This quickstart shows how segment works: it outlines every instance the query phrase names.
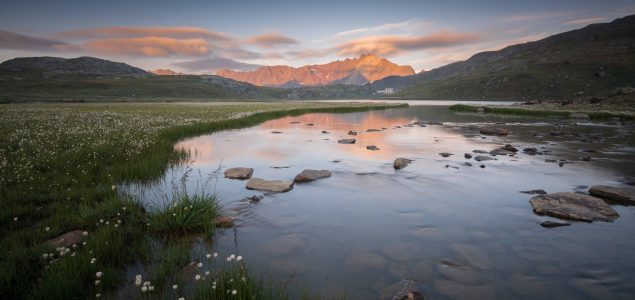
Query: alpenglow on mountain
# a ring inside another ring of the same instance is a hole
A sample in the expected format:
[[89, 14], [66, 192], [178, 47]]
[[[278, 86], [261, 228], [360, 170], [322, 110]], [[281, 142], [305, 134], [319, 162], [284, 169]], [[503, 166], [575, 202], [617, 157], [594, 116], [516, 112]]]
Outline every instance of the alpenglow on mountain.
[[390, 76], [407, 76], [415, 73], [412, 67], [408, 66], [400, 66], [393, 63], [384, 58], [381, 58], [371, 54], [363, 54], [359, 58], [340, 60], [320, 65], [310, 65], [297, 68], [286, 66], [265, 66], [253, 71], [240, 72], [225, 69], [217, 72], [217, 75], [228, 78], [253, 84], [259, 86], [286, 87], [315, 86], [320, 86], [337, 84], [360, 85]]

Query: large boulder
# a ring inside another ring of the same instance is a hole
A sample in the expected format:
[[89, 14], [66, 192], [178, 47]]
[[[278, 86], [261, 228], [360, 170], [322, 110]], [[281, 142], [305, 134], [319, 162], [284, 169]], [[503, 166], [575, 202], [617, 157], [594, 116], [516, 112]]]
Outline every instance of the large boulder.
[[562, 219], [578, 221], [591, 222], [596, 220], [605, 221], [613, 221], [619, 217], [618, 213], [615, 211], [601, 199], [583, 194], [567, 192], [560, 192], [551, 194], [539, 195], [532, 198], [529, 201], [535, 213], [542, 215], [546, 215]]
[[226, 178], [235, 179], [250, 179], [253, 173], [253, 169], [251, 168], [237, 167], [233, 168], [230, 168], [225, 171], [224, 174]]
[[252, 178], [247, 181], [246, 186], [247, 189], [274, 192], [286, 192], [293, 189], [294, 181], [278, 180], [266, 180], [259, 178]]
[[483, 155], [479, 155], [474, 158], [475, 160], [480, 162], [481, 161], [485, 161], [494, 160], [496, 159], [490, 156]]
[[294, 177], [294, 182], [299, 183], [304, 182], [308, 182], [323, 178], [326, 178], [331, 176], [331, 172], [327, 170], [320, 170], [306, 169]]
[[592, 186], [589, 190], [589, 193], [595, 196], [612, 201], [617, 203], [629, 205], [635, 205], [635, 190], [633, 189], [621, 188], [603, 185]]
[[485, 135], [504, 136], [508, 135], [509, 131], [505, 129], [501, 128], [482, 128], [480, 131], [481, 134]]
[[230, 216], [229, 216], [222, 215], [215, 218], [214, 217], [213, 224], [218, 228], [229, 228], [233, 227], [234, 223], [233, 218]]
[[394, 161], [393, 165], [395, 169], [401, 169], [406, 167], [412, 160], [405, 158], [398, 158]]

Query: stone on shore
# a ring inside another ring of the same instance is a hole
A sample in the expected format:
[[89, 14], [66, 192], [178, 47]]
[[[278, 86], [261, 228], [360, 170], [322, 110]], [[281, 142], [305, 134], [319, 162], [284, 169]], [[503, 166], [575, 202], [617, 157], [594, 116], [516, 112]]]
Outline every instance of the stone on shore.
[[365, 148], [367, 148], [367, 150], [375, 151], [380, 150], [377, 146], [373, 145], [369, 145]]
[[246, 186], [247, 189], [254, 190], [266, 191], [275, 192], [285, 192], [289, 191], [293, 189], [294, 183], [293, 181], [281, 180], [266, 180], [259, 178], [252, 178], [247, 181]]
[[542, 215], [546, 215], [558, 218], [577, 221], [592, 222], [597, 220], [602, 221], [613, 221], [619, 217], [618, 213], [601, 199], [583, 194], [567, 192], [560, 192], [551, 194], [539, 195], [534, 197], [529, 201], [535, 213]]
[[226, 178], [235, 179], [250, 179], [253, 173], [253, 169], [251, 168], [237, 167], [233, 168], [230, 168], [225, 171], [224, 174]]
[[490, 156], [483, 155], [479, 155], [474, 158], [475, 160], [480, 162], [481, 161], [485, 161], [494, 160], [496, 159]]
[[339, 142], [337, 143], [342, 144], [354, 144], [356, 143], [356, 139], [341, 139], [337, 141]]
[[505, 129], [501, 128], [482, 128], [480, 131], [480, 133], [484, 135], [499, 136], [504, 136], [508, 135], [509, 131]]
[[82, 230], [75, 230], [63, 234], [55, 238], [49, 240], [44, 243], [51, 246], [55, 248], [62, 247], [66, 248], [70, 247], [74, 244], [81, 244], [85, 240], [86, 236]]
[[443, 152], [438, 154], [442, 156], [442, 157], [446, 157], [446, 158], [451, 156], [454, 154], [450, 153]]
[[546, 221], [539, 224], [543, 227], [548, 228], [552, 228], [565, 226], [569, 226], [570, 224], [571, 223], [562, 222]]
[[592, 186], [589, 190], [589, 193], [595, 196], [612, 201], [618, 203], [628, 205], [635, 205], [635, 189], [621, 188], [603, 185]]
[[412, 160], [405, 158], [398, 158], [394, 161], [393, 165], [395, 169], [401, 169], [406, 167]]
[[294, 177], [294, 182], [299, 183], [304, 182], [308, 182], [323, 178], [326, 178], [331, 176], [331, 172], [327, 170], [320, 170], [306, 169]]

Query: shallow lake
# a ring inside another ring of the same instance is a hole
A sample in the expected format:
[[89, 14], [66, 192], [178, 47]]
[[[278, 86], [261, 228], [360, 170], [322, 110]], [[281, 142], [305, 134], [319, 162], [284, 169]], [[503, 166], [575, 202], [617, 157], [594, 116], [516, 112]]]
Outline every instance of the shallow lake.
[[[456, 113], [442, 105], [341, 114], [319, 113], [271, 120], [254, 127], [219, 132], [182, 141], [174, 147], [191, 152], [191, 164], [168, 169], [162, 183], [143, 188], [141, 198], [151, 207], [161, 206], [161, 192], [166, 192], [188, 172], [187, 185], [192, 192], [209, 178], [208, 188], [219, 194], [227, 213], [235, 217], [236, 227], [216, 232], [213, 242], [204, 239], [196, 243], [194, 252], [243, 255], [250, 269], [268, 271], [277, 281], [288, 282], [291, 295], [299, 295], [303, 289], [329, 294], [345, 293], [349, 299], [391, 299], [407, 281], [414, 282], [427, 299], [632, 299], [635, 290], [635, 208], [614, 205], [620, 216], [615, 222], [572, 222], [571, 226], [548, 229], [540, 226], [541, 222], [554, 219], [534, 214], [528, 201], [532, 196], [519, 191], [542, 189], [548, 192], [586, 192], [591, 185], [630, 186], [635, 175], [635, 139], [632, 124], [578, 122], [571, 120], [547, 119]], [[252, 167], [257, 178], [291, 180], [304, 169], [324, 169], [332, 171], [332, 177], [307, 183], [298, 183], [290, 192], [267, 195], [257, 203], [243, 198], [263, 193], [245, 189], [245, 181], [222, 178], [222, 172], [229, 167]], [[513, 156], [497, 155], [495, 160], [479, 162], [463, 156], [477, 149], [489, 151], [510, 144], [522, 150]], [[493, 126], [509, 130], [510, 135], [502, 137], [480, 135], [478, 129]], [[412, 163], [404, 169], [395, 170], [392, 163], [397, 156], [412, 159]], [[544, 154], [531, 155], [521, 152], [525, 147], [534, 147]], [[337, 144], [342, 138], [356, 138], [356, 144]], [[416, 121], [429, 122], [427, 126], [404, 126]], [[376, 145], [380, 150], [366, 150], [367, 145]], [[347, 135], [350, 130], [361, 132], [355, 136]], [[441, 157], [442, 152], [453, 153], [448, 157]]]

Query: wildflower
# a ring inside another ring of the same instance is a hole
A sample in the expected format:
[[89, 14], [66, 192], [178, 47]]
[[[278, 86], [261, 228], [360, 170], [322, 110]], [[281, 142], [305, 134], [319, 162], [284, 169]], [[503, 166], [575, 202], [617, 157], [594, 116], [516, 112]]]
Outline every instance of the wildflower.
[[127, 208], [127, 206], [126, 208], [125, 206], [121, 209], [125, 211]]
[[207, 259], [211, 258], [211, 254], [208, 253], [206, 256]]
[[236, 295], [237, 294], [237, 290], [232, 290], [231, 294], [232, 292], [232, 295]]
[[111, 187], [114, 192], [116, 190], [116, 186], [115, 185], [111, 185], [113, 186]]
[[152, 286], [148, 286], [148, 290], [151, 291], [155, 290], [154, 289], [154, 286], [150, 285]]
[[140, 287], [142, 283], [142, 279], [141, 275], [137, 275], [135, 281], [135, 286], [139, 287], [139, 285]]
[[201, 263], [200, 261], [197, 265], [198, 268], [201, 268], [203, 265], [202, 261]]
[[83, 236], [87, 236], [88, 235], [88, 231], [84, 231], [83, 234]]
[[213, 255], [213, 256], [215, 259], [218, 255], [218, 253], [214, 252]]
[[100, 284], [100, 280], [95, 280], [95, 286], [98, 286]]
[[149, 281], [145, 281], [143, 284], [143, 286], [150, 286], [151, 283]]
[[197, 275], [196, 273], [195, 280], [197, 280], [197, 281], [201, 279], [201, 277], [198, 273]]
[[148, 289], [148, 287], [146, 286], [142, 286], [141, 289], [141, 291], [145, 293]]
[[176, 213], [171, 214], [174, 216], [176, 216]]
[[97, 258], [91, 258], [91, 259], [90, 263], [93, 264], [95, 263], [96, 259]]
[[185, 300], [185, 298], [184, 297], [180, 297], [180, 298], [177, 299], [179, 300]]
[[175, 284], [171, 287], [175, 290], [178, 289], [178, 285], [176, 284]]
[[99, 222], [102, 223], [105, 221], [102, 219], [101, 218]]
[[48, 253], [44, 253], [42, 256], [44, 257], [42, 258], [46, 258], [44, 259], [48, 258], [49, 254]]
[[96, 273], [96, 277], [98, 278], [102, 278], [101, 277], [103, 274], [103, 272], [99, 271]]
[[100, 292], [99, 294], [98, 292], [95, 296], [96, 298], [100, 298], [101, 296]]
[[14, 217], [13, 219], [14, 221], [18, 221], [18, 217]]
[[206, 271], [205, 274], [207, 277], [210, 273], [210, 271]]
[[45, 231], [49, 231], [50, 229], [50, 227], [46, 227], [45, 230]]
[[238, 262], [242, 260], [244, 258], [242, 256], [238, 256], [237, 258], [236, 256], [236, 261]]

